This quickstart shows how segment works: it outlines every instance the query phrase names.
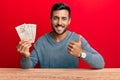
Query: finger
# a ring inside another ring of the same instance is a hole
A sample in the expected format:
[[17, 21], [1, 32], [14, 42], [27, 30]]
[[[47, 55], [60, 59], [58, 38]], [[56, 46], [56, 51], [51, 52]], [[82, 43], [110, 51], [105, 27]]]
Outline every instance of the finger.
[[69, 46], [68, 48], [68, 52], [71, 54], [72, 54], [72, 50]]
[[20, 41], [16, 47], [18, 49], [20, 47], [21, 41]]
[[76, 44], [76, 42], [72, 41], [68, 43], [74, 45]]
[[18, 50], [20, 52], [22, 52], [27, 48], [31, 47], [31, 43], [24, 41], [23, 42], [21, 41], [19, 45]]
[[78, 38], [78, 43], [81, 43], [82, 36], [80, 34]]
[[32, 46], [29, 44], [25, 44], [27, 45], [23, 45], [25, 46], [21, 48], [20, 53], [25, 54], [29, 52], [29, 48]]
[[73, 47], [72, 49], [69, 45], [68, 48], [68, 50], [71, 51], [73, 51]]
[[74, 57], [75, 53], [74, 55], [75, 52], [73, 48], [68, 47], [68, 50], [69, 54], [73, 55]]
[[74, 48], [73, 47], [75, 46], [73, 44], [69, 43], [68, 47]]
[[22, 49], [26, 43], [22, 41], [20, 42], [19, 43], [18, 48], [21, 52], [22, 50]]
[[26, 42], [23, 40], [22, 40], [18, 43], [17, 48], [18, 48], [24, 43]]
[[24, 52], [29, 51], [29, 49], [31, 46], [31, 44], [25, 44], [24, 47], [21, 48], [21, 53], [26, 53]]
[[20, 52], [20, 47], [22, 43], [22, 41], [20, 41], [16, 47], [18, 52]]

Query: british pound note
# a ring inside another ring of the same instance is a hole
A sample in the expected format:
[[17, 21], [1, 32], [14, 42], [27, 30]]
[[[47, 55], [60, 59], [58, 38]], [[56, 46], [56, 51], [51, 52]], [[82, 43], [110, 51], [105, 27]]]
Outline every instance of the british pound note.
[[36, 35], [36, 24], [23, 24], [21, 25], [20, 25], [16, 27], [15, 28], [21, 40], [31, 41], [29, 42], [34, 43]]

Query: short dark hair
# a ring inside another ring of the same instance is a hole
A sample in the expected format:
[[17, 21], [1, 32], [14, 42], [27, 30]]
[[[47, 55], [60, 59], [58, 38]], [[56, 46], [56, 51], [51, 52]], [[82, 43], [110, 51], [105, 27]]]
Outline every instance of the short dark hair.
[[54, 11], [59, 10], [63, 10], [63, 9], [67, 10], [69, 14], [68, 17], [70, 18], [71, 11], [69, 6], [67, 4], [60, 2], [59, 3], [55, 3], [52, 8], [51, 11], [50, 18], [52, 18], [53, 12]]

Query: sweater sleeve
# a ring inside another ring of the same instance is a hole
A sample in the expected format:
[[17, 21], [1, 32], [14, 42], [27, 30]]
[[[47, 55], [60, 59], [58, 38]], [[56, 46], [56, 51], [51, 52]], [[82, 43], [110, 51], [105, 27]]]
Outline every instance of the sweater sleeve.
[[87, 51], [86, 52], [86, 56], [87, 54], [86, 58], [82, 59], [89, 64], [92, 68], [104, 68], [105, 63], [103, 57], [99, 54], [101, 53], [99, 53], [89, 45], [89, 43], [84, 39], [86, 38], [82, 38], [82, 46], [83, 50]]
[[30, 68], [34, 68], [35, 66], [38, 62], [38, 57], [37, 53], [35, 49], [33, 49], [33, 51], [31, 53], [29, 58], [22, 57], [21, 62], [21, 67], [25, 69]]

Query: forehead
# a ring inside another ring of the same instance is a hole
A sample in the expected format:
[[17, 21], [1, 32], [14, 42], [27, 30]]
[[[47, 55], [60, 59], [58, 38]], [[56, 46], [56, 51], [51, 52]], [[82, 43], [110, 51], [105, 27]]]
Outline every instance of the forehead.
[[56, 10], [54, 11], [53, 12], [53, 16], [64, 17], [68, 17], [69, 13], [67, 10]]

